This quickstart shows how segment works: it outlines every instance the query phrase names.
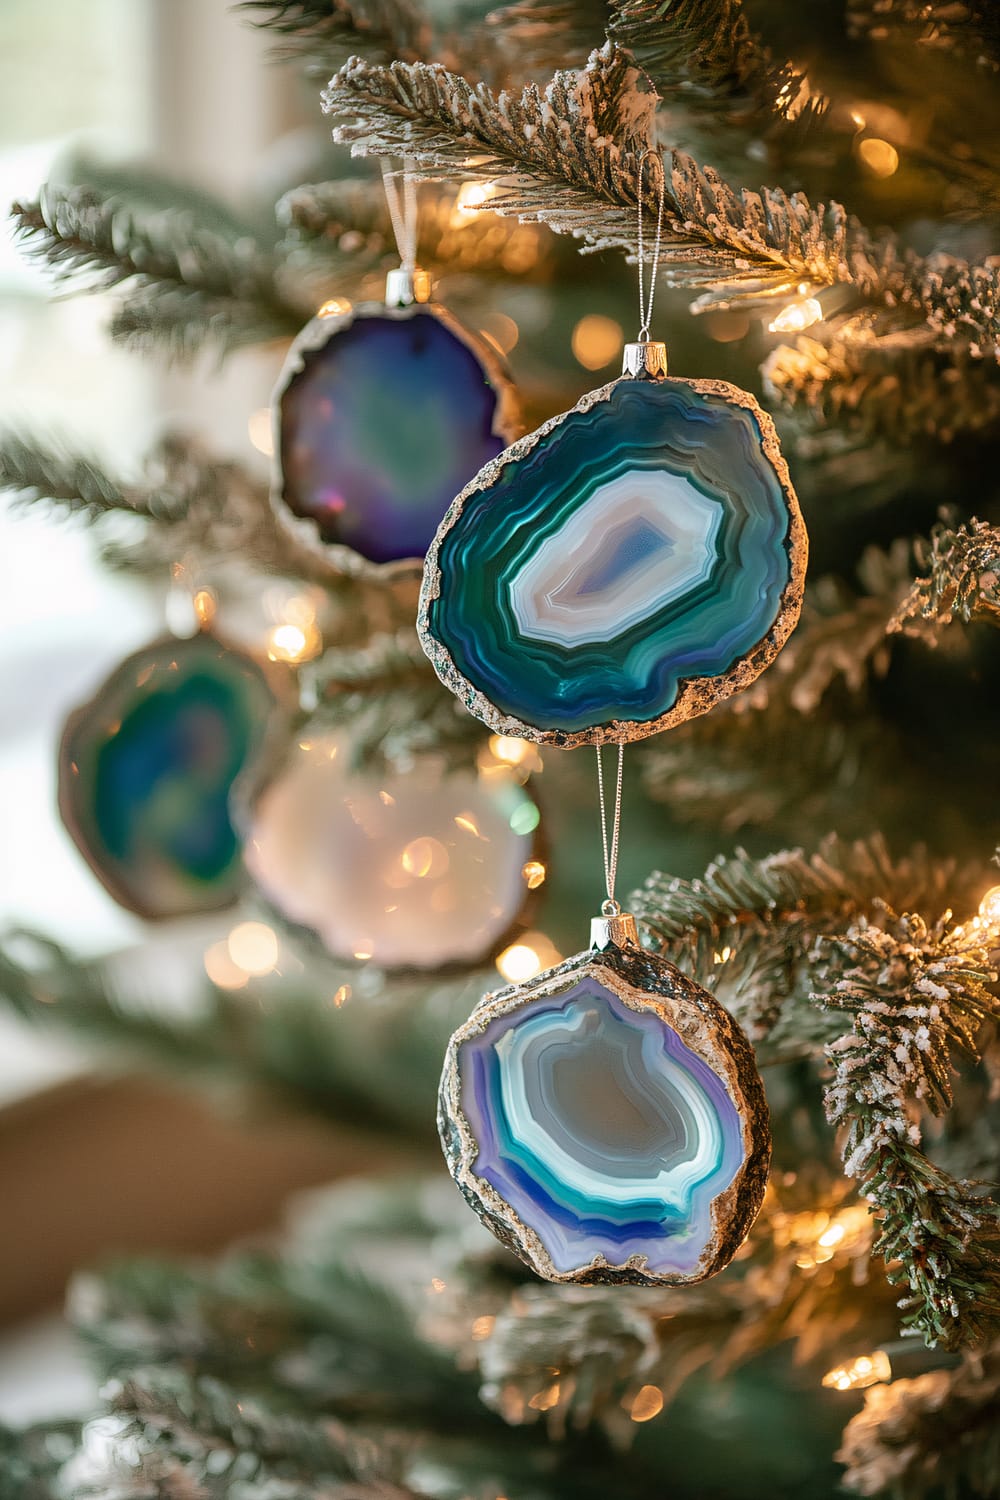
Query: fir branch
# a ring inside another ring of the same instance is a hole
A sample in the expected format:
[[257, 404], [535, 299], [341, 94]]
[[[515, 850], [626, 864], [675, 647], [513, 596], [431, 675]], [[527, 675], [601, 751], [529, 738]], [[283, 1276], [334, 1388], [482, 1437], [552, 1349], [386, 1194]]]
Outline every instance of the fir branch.
[[452, 695], [443, 691], [411, 627], [389, 635], [374, 635], [361, 648], [328, 650], [316, 665], [315, 681], [326, 703], [312, 723], [321, 725], [326, 717], [338, 729], [348, 728], [354, 767], [393, 764], [424, 753], [446, 753], [453, 765], [469, 763], [483, 739], [483, 728]]
[[749, 27], [741, 0], [618, 0], [613, 6], [607, 35], [632, 53], [665, 101], [678, 92], [698, 107], [724, 110], [731, 120], [737, 116], [742, 130], [755, 121], [786, 117], [798, 100], [805, 81], [789, 64], [777, 65]]
[[293, 333], [302, 322], [302, 309], [286, 300], [279, 287], [275, 259], [248, 236], [233, 238], [199, 221], [195, 212], [152, 209], [123, 195], [105, 196], [87, 186], [64, 188], [47, 183], [36, 203], [14, 205], [16, 228], [31, 254], [45, 261], [62, 281], [80, 280], [83, 290], [108, 289], [129, 283], [138, 306], [134, 318], [123, 315], [116, 332], [133, 344], [140, 333], [168, 332], [177, 324], [174, 349], [187, 353], [195, 346], [199, 317], [203, 324], [205, 339], [222, 334], [224, 342], [246, 341], [251, 327], [257, 337], [273, 338]]
[[152, 514], [150, 497], [125, 487], [91, 457], [68, 453], [52, 441], [11, 432], [0, 435], [0, 488], [14, 493], [24, 506], [44, 501], [59, 503], [68, 513], [82, 516], [88, 523], [117, 510], [147, 516]]
[[112, 1414], [129, 1419], [142, 1479], [148, 1480], [160, 1463], [179, 1463], [201, 1491], [225, 1499], [233, 1483], [260, 1485], [270, 1483], [302, 1485], [302, 1495], [315, 1494], [315, 1486], [333, 1486], [332, 1493], [342, 1493], [340, 1486], [349, 1480], [351, 1495], [360, 1500], [408, 1500], [412, 1492], [399, 1486], [401, 1457], [392, 1444], [364, 1437], [329, 1416], [308, 1417], [208, 1375], [192, 1374], [180, 1364], [133, 1370], [126, 1379], [113, 1383], [105, 1396]]
[[55, 1500], [64, 1493], [59, 1482], [60, 1472], [76, 1451], [80, 1442], [82, 1424], [75, 1421], [48, 1421], [17, 1430], [0, 1423], [0, 1494], [13, 1500]]
[[[557, 73], [544, 92], [529, 84], [518, 97], [474, 85], [440, 67], [396, 64], [386, 70], [351, 61], [332, 81], [324, 95], [324, 109], [336, 117], [334, 137], [360, 154], [393, 155], [404, 151], [430, 171], [501, 177], [501, 190], [490, 201], [490, 209], [574, 234], [595, 248], [617, 247], [633, 253], [638, 189], [637, 158], [650, 145], [651, 113], [634, 90], [635, 75], [624, 54], [608, 44], [578, 73]], [[847, 281], [862, 295], [899, 299], [905, 288], [904, 261], [891, 237], [873, 238], [836, 203], [813, 209], [801, 195], [788, 195], [778, 189], [738, 193], [680, 151], [669, 157], [662, 261], [673, 283], [739, 290], [744, 301], [765, 300], [804, 281], [820, 285]], [[659, 188], [647, 173], [642, 202], [654, 232]]]
[[[452, 277], [465, 271], [510, 281], [551, 281], [555, 259], [553, 238], [538, 224], [505, 224], [487, 212], [456, 212], [456, 191], [451, 187], [435, 190], [431, 184], [421, 185], [417, 260], [425, 270]], [[277, 206], [279, 221], [287, 227], [283, 248], [293, 257], [297, 247], [324, 253], [323, 270], [339, 279], [333, 283], [353, 292], [360, 274], [395, 262], [396, 252], [383, 195], [373, 192], [369, 180], [350, 179], [302, 186], [287, 193]], [[573, 275], [577, 257], [564, 254], [560, 271]]]
[[986, 1020], [1000, 1020], [1000, 1004], [991, 989], [997, 977], [977, 929], [950, 926], [950, 913], [932, 925], [913, 913], [895, 918], [890, 911], [877, 927], [862, 914], [846, 933], [821, 940], [821, 986], [818, 1001], [852, 1017], [851, 1030], [826, 1048], [833, 1075], [825, 1096], [828, 1119], [843, 1135], [844, 1170], [857, 1181], [879, 1219], [879, 1233], [873, 1249], [885, 1258], [890, 1283], [909, 1288], [901, 1302], [906, 1328], [945, 1348], [979, 1344], [1000, 1333], [1000, 1205], [985, 1197], [975, 1184], [950, 1177], [920, 1152], [919, 1109], [942, 1115], [952, 1105], [952, 1059], [959, 1054], [978, 1060], [977, 1035]]
[[796, 848], [756, 859], [740, 848], [731, 858], [719, 857], [700, 879], [684, 880], [653, 871], [640, 891], [632, 894], [629, 906], [662, 951], [722, 997], [755, 1041], [764, 1040], [777, 1024], [788, 1001], [805, 1011], [816, 985], [817, 939], [845, 932], [860, 915], [873, 916], [888, 902], [903, 908], [938, 905], [954, 875], [953, 867], [917, 850], [909, 858], [894, 862], [880, 837], [845, 845], [831, 834], [811, 856]]
[[360, 976], [352, 969], [334, 969], [324, 975], [324, 993], [333, 993], [343, 981], [348, 998], [358, 988], [378, 1010], [376, 1015], [349, 1004], [333, 1006], [291, 984], [283, 991], [280, 1005], [248, 1008], [244, 995], [205, 986], [199, 1011], [181, 1017], [141, 996], [122, 1000], [113, 967], [103, 962], [82, 962], [38, 933], [14, 933], [0, 949], [0, 1003], [31, 1024], [59, 1029], [212, 1090], [220, 1087], [274, 1097], [301, 1111], [380, 1131], [433, 1132], [433, 1085], [447, 1034], [483, 987], [477, 975], [446, 983], [402, 978], [384, 989], [381, 975]]
[[996, 1346], [954, 1369], [937, 1370], [866, 1390], [864, 1409], [849, 1420], [837, 1459], [847, 1467], [843, 1482], [852, 1493], [894, 1500], [925, 1500], [939, 1493], [945, 1475], [952, 1492], [988, 1500], [1000, 1492], [1000, 1350]]
[[309, 73], [327, 72], [341, 64], [350, 53], [364, 56], [374, 62], [416, 61], [427, 55], [430, 40], [428, 24], [420, 8], [411, 0], [242, 0], [237, 9], [248, 13], [255, 26], [272, 31], [281, 38], [279, 56], [304, 56]]
[[[334, 137], [361, 155], [407, 155], [430, 172], [467, 178], [471, 173], [501, 179], [490, 209], [580, 236], [593, 248], [634, 248], [639, 154], [651, 144], [651, 118], [625, 54], [608, 44], [579, 73], [557, 73], [544, 91], [531, 84], [518, 95], [494, 92], [438, 66], [397, 64], [381, 69], [353, 59], [334, 77], [324, 95], [324, 109], [335, 117]], [[889, 234], [873, 236], [837, 202], [813, 207], [804, 196], [774, 189], [734, 191], [714, 171], [676, 150], [668, 159], [662, 263], [673, 285], [704, 285], [730, 306], [737, 294], [743, 306], [765, 303], [801, 284], [850, 286], [858, 299], [905, 311], [912, 322], [925, 322], [928, 333], [986, 350], [995, 347], [1000, 333], [1000, 268], [937, 256], [922, 261]], [[658, 185], [647, 180], [641, 197], [653, 232], [657, 207]]]
[[[849, 431], [863, 439], [882, 438], [899, 445], [923, 436], [947, 443], [963, 433], [996, 428], [1000, 422], [1000, 382], [994, 362], [971, 354], [955, 323], [947, 327], [948, 343], [928, 325], [947, 316], [928, 277], [921, 291], [929, 321], [919, 330], [880, 336], [870, 316], [862, 315], [832, 323], [821, 337], [801, 335], [792, 343], [778, 344], [762, 366], [765, 391], [772, 404], [808, 419], [818, 434]], [[980, 304], [978, 338], [990, 344], [996, 338], [996, 311]]]
[[965, 624], [981, 620], [1000, 626], [1000, 528], [973, 519], [955, 528], [942, 523], [933, 530], [929, 543], [920, 547], [919, 556], [926, 575], [918, 577], [892, 617], [889, 629], [922, 639], [931, 645], [936, 645], [947, 626], [957, 620]]

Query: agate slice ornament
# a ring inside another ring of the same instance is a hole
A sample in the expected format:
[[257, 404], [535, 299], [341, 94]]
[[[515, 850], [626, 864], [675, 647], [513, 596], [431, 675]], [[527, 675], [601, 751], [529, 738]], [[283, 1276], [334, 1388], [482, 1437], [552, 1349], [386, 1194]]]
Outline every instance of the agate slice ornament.
[[273, 396], [273, 502], [282, 525], [337, 572], [378, 574], [416, 573], [452, 498], [483, 465], [498, 455], [520, 430], [513, 383], [493, 349], [441, 308], [428, 304], [429, 280], [424, 272], [390, 272], [385, 303], [329, 302], [294, 341]]
[[452, 1038], [447, 1052], [439, 1097], [439, 1129], [451, 1172], [464, 1196], [487, 1227], [541, 1277], [554, 1282], [649, 1285], [695, 1283], [715, 1274], [732, 1259], [762, 1206], [770, 1151], [767, 1108], [751, 1045], [736, 1023], [712, 996], [662, 958], [637, 946], [633, 918], [623, 914], [594, 924], [607, 946], [572, 958], [528, 983], [489, 994]]
[[[804, 526], [771, 420], [749, 393], [721, 381], [667, 378], [663, 344], [626, 345], [643, 353], [636, 370], [592, 393], [485, 465], [452, 504], [427, 554], [419, 614], [420, 639], [441, 680], [495, 732], [562, 746], [640, 739], [700, 714], [754, 680], [782, 648], [800, 612], [807, 550]], [[663, 350], [662, 362], [649, 358], [649, 350]]]
[[520, 923], [538, 870], [540, 810], [528, 791], [511, 776], [486, 776], [470, 768], [450, 769], [439, 756], [423, 756], [403, 772], [362, 770], [352, 764], [352, 740], [342, 731], [307, 726], [301, 738], [287, 748], [247, 800], [239, 787], [235, 809], [243, 835], [244, 861], [259, 891], [283, 919], [317, 938], [326, 953], [341, 961], [370, 963], [380, 968], [437, 971], [454, 964], [475, 964], [497, 951]]
[[67, 829], [103, 885], [120, 904], [146, 918], [164, 919], [222, 908], [234, 902], [245, 881], [228, 799], [235, 780], [254, 760], [279, 715], [273, 680], [250, 658], [205, 631], [191, 639], [161, 639], [126, 659], [99, 688], [94, 699], [74, 712], [66, 723], [59, 752], [59, 807]]

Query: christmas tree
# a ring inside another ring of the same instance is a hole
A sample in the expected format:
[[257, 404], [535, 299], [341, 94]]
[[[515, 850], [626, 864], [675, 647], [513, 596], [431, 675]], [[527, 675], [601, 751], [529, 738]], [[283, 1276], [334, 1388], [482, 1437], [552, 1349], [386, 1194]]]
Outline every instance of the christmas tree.
[[[192, 634], [138, 654], [68, 726], [62, 753], [63, 814], [103, 881], [131, 909], [162, 918], [214, 906], [226, 911], [183, 1015], [121, 993], [112, 964], [67, 952], [57, 932], [10, 934], [0, 954], [0, 994], [19, 1016], [94, 1039], [110, 1052], [377, 1136], [398, 1154], [399, 1173], [332, 1187], [271, 1251], [238, 1251], [211, 1266], [131, 1260], [75, 1281], [69, 1310], [105, 1382], [94, 1420], [0, 1432], [0, 1494], [22, 1497], [476, 1497], [872, 1495], [1000, 1495], [1000, 1106], [997, 732], [1000, 604], [998, 305], [1000, 11], [987, 0], [630, 0], [420, 8], [406, 0], [251, 0], [233, 20], [270, 29], [287, 65], [305, 67], [333, 127], [326, 177], [285, 191], [266, 228], [180, 184], [96, 165], [14, 207], [26, 252], [45, 259], [66, 289], [120, 288], [110, 336], [141, 358], [290, 345], [311, 318], [342, 334], [403, 259], [410, 324], [417, 265], [464, 326], [497, 394], [508, 355], [528, 431], [616, 374], [643, 268], [658, 286], [652, 332], [668, 339], [671, 375], [735, 383], [774, 415], [811, 541], [801, 621], [772, 666], [743, 691], [627, 750], [620, 883], [646, 945], [716, 997], [751, 1037], [765, 1084], [775, 1148], [763, 1209], [728, 1270], [695, 1286], [582, 1286], [544, 1282], [480, 1228], [449, 1180], [434, 1139], [435, 1096], [447, 1039], [498, 977], [523, 982], [581, 947], [602, 898], [594, 757], [487, 730], [439, 681], [415, 631], [420, 570], [393, 565], [412, 551], [379, 521], [363, 546], [347, 547], [342, 494], [311, 513], [285, 447], [290, 391], [328, 335], [321, 328], [282, 377], [275, 482], [172, 431], [136, 475], [32, 432], [0, 438], [1, 483], [20, 499], [88, 524], [109, 566], [176, 583], [191, 608]], [[216, 739], [197, 739], [170, 803], [127, 805], [104, 785], [110, 743], [139, 782], [177, 725], [213, 723]], [[263, 667], [213, 633], [278, 579], [288, 584]], [[414, 398], [387, 409], [382, 437], [430, 419]], [[462, 841], [489, 835], [488, 854], [463, 864]], [[476, 380], [447, 406], [457, 429]], [[278, 948], [301, 955], [294, 972], [276, 973]], [[142, 695], [173, 671], [176, 689]]]

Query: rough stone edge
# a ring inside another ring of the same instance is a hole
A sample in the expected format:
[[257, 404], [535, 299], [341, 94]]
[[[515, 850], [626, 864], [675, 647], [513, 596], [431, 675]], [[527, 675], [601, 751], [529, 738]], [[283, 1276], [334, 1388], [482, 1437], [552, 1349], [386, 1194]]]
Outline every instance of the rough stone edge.
[[311, 556], [323, 564], [331, 577], [355, 577], [383, 583], [420, 576], [424, 561], [421, 557], [374, 563], [346, 544], [324, 542], [316, 519], [298, 516], [286, 502], [284, 476], [281, 463], [281, 405], [289, 386], [305, 370], [306, 356], [324, 348], [330, 339], [352, 326], [357, 320], [373, 317], [407, 320], [421, 313], [432, 315], [472, 352], [484, 369], [497, 398], [491, 432], [509, 444], [523, 431], [516, 387], [504, 361], [490, 345], [441, 306], [430, 302], [393, 307], [381, 302], [367, 301], [351, 305], [343, 313], [324, 316], [317, 314], [302, 329], [291, 344], [271, 396], [272, 451], [270, 485], [271, 506], [279, 526]]
[[673, 707], [652, 721], [619, 720], [578, 732], [540, 729], [501, 711], [462, 674], [447, 648], [433, 634], [430, 627], [430, 606], [441, 594], [440, 548], [444, 538], [458, 520], [468, 500], [491, 487], [508, 463], [518, 462], [570, 416], [607, 400], [624, 376], [584, 395], [572, 408], [553, 417], [485, 465], [452, 502], [426, 555], [418, 609], [417, 632], [422, 646], [440, 680], [460, 699], [468, 711], [496, 733], [563, 748], [605, 743], [625, 743], [644, 739], [711, 710], [714, 706], [752, 683], [775, 659], [796, 626], [802, 606], [808, 549], [806, 529], [773, 421], [751, 393], [722, 380], [664, 378], [656, 384], [681, 384], [707, 395], [715, 395], [752, 413], [760, 428], [762, 451], [774, 470], [788, 507], [789, 523], [784, 545], [791, 567], [775, 621], [763, 638], [734, 664], [724, 676], [682, 679]]
[[[578, 954], [530, 982], [488, 993], [448, 1043], [439, 1093], [438, 1130], [451, 1173], [464, 1197], [499, 1240], [540, 1276], [551, 1282], [584, 1285], [692, 1285], [713, 1276], [730, 1262], [745, 1239], [763, 1204], [771, 1152], [768, 1106], [749, 1039], [719, 1001], [661, 957], [641, 949], [610, 949]], [[614, 1267], [601, 1256], [568, 1273], [557, 1270], [540, 1239], [490, 1183], [472, 1171], [479, 1148], [462, 1106], [458, 1054], [464, 1042], [482, 1034], [492, 1021], [537, 998], [562, 993], [590, 973], [627, 1005], [639, 1013], [652, 1010], [721, 1078], [743, 1122], [744, 1160], [731, 1185], [711, 1201], [712, 1239], [693, 1275], [649, 1273], [645, 1256], [637, 1255]]]

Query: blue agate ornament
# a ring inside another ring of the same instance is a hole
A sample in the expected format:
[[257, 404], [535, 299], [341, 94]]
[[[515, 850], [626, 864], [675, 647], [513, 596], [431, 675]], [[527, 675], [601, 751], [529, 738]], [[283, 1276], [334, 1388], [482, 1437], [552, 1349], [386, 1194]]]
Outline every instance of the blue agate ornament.
[[121, 905], [148, 919], [171, 918], [225, 907], [234, 901], [245, 882], [237, 837], [230, 817], [229, 798], [234, 782], [261, 749], [276, 711], [276, 698], [262, 668], [205, 631], [191, 639], [162, 639], [126, 659], [99, 688], [94, 699], [74, 712], [66, 723], [59, 752], [59, 806], [66, 828], [104, 886]]
[[672, 379], [649, 353], [664, 346], [639, 343], [638, 375], [626, 375], [590, 394], [485, 465], [452, 504], [426, 557], [418, 626], [422, 643], [442, 681], [495, 732], [563, 746], [640, 739], [701, 713], [752, 681], [772, 661], [794, 627], [800, 611], [807, 550], [804, 526], [771, 420], [749, 393], [721, 381]]
[[275, 470], [272, 497], [281, 523], [338, 572], [383, 574], [396, 571], [417, 571], [452, 498], [484, 464], [498, 455], [519, 431], [513, 383], [493, 349], [440, 308], [426, 303], [430, 283], [424, 273], [390, 272], [385, 303], [329, 303], [302, 331], [291, 348], [273, 397]]
[[439, 1130], [450, 1169], [464, 1196], [491, 1231], [544, 1279], [556, 1282], [650, 1285], [696, 1283], [724, 1268], [742, 1243], [762, 1204], [770, 1152], [767, 1106], [749, 1040], [717, 1000], [668, 962], [637, 947], [633, 918], [624, 914], [593, 924], [608, 939], [604, 948], [575, 956], [529, 983], [488, 994], [449, 1042], [439, 1096]]

